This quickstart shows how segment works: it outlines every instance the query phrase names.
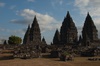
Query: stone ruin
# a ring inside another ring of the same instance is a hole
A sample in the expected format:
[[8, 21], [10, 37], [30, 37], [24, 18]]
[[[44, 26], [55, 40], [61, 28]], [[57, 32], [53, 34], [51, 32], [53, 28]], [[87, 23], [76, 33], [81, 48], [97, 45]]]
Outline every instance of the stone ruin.
[[15, 47], [14, 50], [14, 57], [19, 58], [25, 59], [26, 58], [33, 58], [40, 57], [41, 49], [40, 50], [39, 46], [35, 46], [34, 48], [30, 46], [27, 46], [23, 45], [25, 46]]
[[60, 46], [62, 46], [67, 49], [67, 52], [71, 51], [73, 53], [77, 56], [100, 56], [100, 49], [96, 48], [99, 47], [100, 47], [100, 39], [98, 37], [98, 31], [92, 19], [92, 18], [89, 13], [87, 15], [85, 20], [84, 25], [82, 29], [82, 35], [79, 36], [79, 40], [78, 37], [77, 33], [78, 35], [77, 29], [74, 22], [73, 21], [72, 17], [71, 17], [69, 12], [67, 12], [67, 14], [62, 23], [62, 25], [60, 29], [60, 31], [58, 31], [58, 28], [56, 31], [54, 35], [53, 42], [52, 46], [53, 45], [60, 48], [60, 49], [63, 48]]
[[23, 59], [28, 58], [41, 57], [41, 54], [44, 53], [50, 53], [50, 57], [60, 57], [58, 58], [62, 59], [63, 53], [63, 52], [67, 52], [68, 54], [74, 56], [72, 57], [79, 56], [100, 56], [100, 39], [98, 37], [98, 31], [89, 13], [88, 13], [86, 18], [84, 24], [82, 31], [82, 35], [79, 36], [79, 40], [78, 37], [78, 32], [74, 22], [68, 11], [67, 14], [62, 23], [62, 25], [60, 29], [60, 31], [57, 29], [54, 36], [52, 45], [47, 45], [47, 44], [44, 37], [43, 38], [41, 41], [41, 33], [37, 18], [36, 17], [35, 15], [33, 22], [31, 26], [29, 25], [26, 32], [24, 36], [23, 43], [22, 45], [16, 46], [11, 46], [6, 44], [2, 46], [0, 46], [3, 49], [13, 49], [13, 56], [16, 58], [21, 58]]

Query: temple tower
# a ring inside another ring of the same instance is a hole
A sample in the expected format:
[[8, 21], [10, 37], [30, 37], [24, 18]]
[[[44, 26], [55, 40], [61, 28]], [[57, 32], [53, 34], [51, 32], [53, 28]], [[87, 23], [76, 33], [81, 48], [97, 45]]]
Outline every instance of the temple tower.
[[53, 44], [55, 45], [59, 45], [60, 43], [60, 34], [58, 30], [57, 29], [53, 38]]
[[61, 44], [70, 44], [71, 42], [71, 44], [76, 42], [77, 40], [77, 29], [74, 23], [72, 18], [69, 13], [70, 12], [67, 12], [67, 16], [65, 17], [60, 30], [60, 34]]
[[40, 28], [36, 17], [35, 15], [33, 22], [31, 26], [30, 33], [30, 43], [33, 44], [41, 44], [41, 37]]
[[47, 44], [44, 37], [42, 39], [42, 44]]
[[24, 44], [29, 44], [30, 42], [30, 25], [29, 25], [24, 36], [23, 43]]
[[83, 42], [85, 45], [90, 43], [91, 42], [97, 41], [98, 39], [98, 31], [95, 25], [94, 24], [94, 23], [90, 15], [88, 14], [90, 13], [88, 13], [86, 18], [84, 24], [82, 32]]
[[31, 29], [29, 26], [26, 32], [24, 37], [23, 44], [26, 44], [37, 45], [41, 44], [41, 37], [40, 28], [36, 17], [35, 15], [33, 22], [31, 26]]

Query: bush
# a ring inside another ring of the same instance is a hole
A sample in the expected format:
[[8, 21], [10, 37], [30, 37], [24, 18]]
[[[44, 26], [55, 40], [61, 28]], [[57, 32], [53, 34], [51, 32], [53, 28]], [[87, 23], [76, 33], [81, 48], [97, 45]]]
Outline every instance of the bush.
[[22, 40], [20, 37], [16, 36], [10, 36], [8, 42], [8, 43], [12, 45], [21, 44]]

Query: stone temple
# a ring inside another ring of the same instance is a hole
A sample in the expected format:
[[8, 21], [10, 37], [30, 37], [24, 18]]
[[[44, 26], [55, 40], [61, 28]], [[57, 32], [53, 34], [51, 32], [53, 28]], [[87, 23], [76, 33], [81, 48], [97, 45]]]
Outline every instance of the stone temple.
[[41, 44], [45, 45], [46, 43], [45, 38], [44, 40], [44, 36], [42, 40], [41, 39], [41, 34], [40, 29], [36, 16], [35, 16], [32, 24], [30, 28], [30, 24], [28, 27], [23, 40], [23, 44], [37, 45], [43, 45]]
[[53, 44], [57, 44], [58, 41], [58, 44], [62, 45], [66, 45], [73, 44], [77, 42], [77, 36], [78, 38], [77, 32], [78, 34], [77, 29], [74, 22], [73, 21], [72, 17], [71, 17], [69, 12], [67, 12], [67, 14], [62, 23], [62, 25], [60, 29], [60, 34], [58, 30], [56, 32], [54, 36]]
[[78, 34], [77, 27], [76, 27], [74, 22], [73, 21], [72, 17], [71, 17], [69, 12], [67, 12], [67, 14], [62, 23], [62, 25], [60, 29], [60, 33], [57, 29], [54, 35], [53, 41], [53, 45], [72, 45], [70, 46], [75, 45], [80, 46], [78, 45], [85, 46], [96, 46], [100, 45], [99, 42], [100, 44], [100, 40], [98, 38], [98, 31], [90, 15], [88, 14], [90, 13], [88, 13], [86, 18], [84, 24], [82, 31], [82, 36], [81, 34], [79, 38], [78, 39]]
[[98, 42], [99, 43], [98, 35], [98, 31], [95, 25], [94, 24], [94, 23], [90, 15], [88, 14], [90, 13], [88, 13], [86, 18], [84, 24], [82, 31], [82, 40], [83, 46], [87, 46], [95, 44], [95, 46]]
[[[78, 35], [78, 31], [76, 26], [71, 16], [70, 15], [69, 11], [67, 11], [67, 14], [64, 19], [61, 26], [60, 31], [57, 29], [54, 35], [53, 40], [53, 45], [66, 45], [71, 46], [69, 45], [73, 46], [73, 45], [77, 46], [81, 45], [82, 46], [96, 46], [100, 45], [99, 43], [100, 43], [98, 36], [98, 31], [92, 19], [92, 18], [89, 13], [87, 14], [84, 24], [82, 28], [82, 36], [81, 34], [78, 39]], [[47, 44], [44, 37], [43, 38], [41, 41], [41, 33], [40, 28], [36, 17], [35, 15], [33, 22], [31, 26], [29, 25], [26, 32], [23, 40], [23, 44], [29, 45], [27, 44], [34, 45], [45, 45]]]
[[[14, 53], [12, 55], [14, 54], [15, 55], [11, 57], [14, 57], [27, 58], [41, 57], [42, 54], [40, 53], [50, 53], [50, 57], [59, 57], [59, 53], [61, 54], [63, 54], [59, 52], [67, 52], [67, 54], [72, 55], [77, 57], [80, 56], [92, 57], [93, 56], [100, 56], [100, 39], [98, 37], [98, 31], [92, 19], [92, 18], [89, 13], [87, 15], [84, 23], [82, 29], [82, 33], [79, 37], [78, 35], [78, 31], [76, 26], [71, 16], [70, 15], [69, 11], [68, 10], [67, 14], [64, 19], [62, 23], [61, 28], [56, 30], [53, 38], [53, 44], [49, 45], [47, 45], [47, 44], [44, 37], [41, 40], [41, 31], [36, 16], [35, 16], [33, 21], [31, 25], [32, 26], [28, 25], [28, 27], [24, 36], [23, 43], [24, 44], [18, 45], [14, 45], [16, 46], [12, 45], [12, 46], [9, 44], [4, 43], [4, 45], [0, 46], [1, 48], [6, 49], [12, 48], [14, 51]], [[28, 56], [30, 57], [25, 57]]]
[[58, 45], [60, 44], [60, 34], [58, 30], [59, 29], [57, 29], [54, 36], [53, 40], [53, 44]]

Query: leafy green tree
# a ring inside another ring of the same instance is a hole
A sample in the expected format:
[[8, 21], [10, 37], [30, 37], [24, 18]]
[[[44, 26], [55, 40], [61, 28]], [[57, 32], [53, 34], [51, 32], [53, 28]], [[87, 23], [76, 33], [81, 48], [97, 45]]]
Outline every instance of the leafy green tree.
[[22, 40], [20, 37], [16, 36], [13, 36], [13, 35], [9, 37], [8, 43], [11, 45], [16, 45], [21, 44]]

